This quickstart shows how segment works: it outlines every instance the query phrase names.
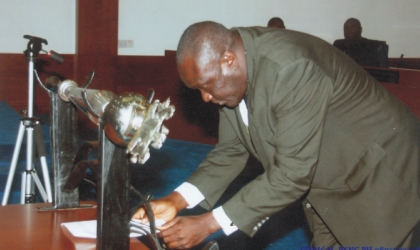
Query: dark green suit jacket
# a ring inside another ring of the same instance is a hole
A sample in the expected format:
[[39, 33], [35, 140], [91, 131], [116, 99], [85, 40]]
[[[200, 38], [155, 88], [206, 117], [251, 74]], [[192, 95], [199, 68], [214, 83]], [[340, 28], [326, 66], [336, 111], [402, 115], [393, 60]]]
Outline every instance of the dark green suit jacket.
[[224, 210], [239, 229], [252, 236], [269, 216], [277, 212], [298, 199], [306, 197], [342, 245], [350, 246], [396, 246], [401, 242], [420, 218], [419, 180], [420, 146], [420, 128], [418, 119], [395, 97], [386, 90], [350, 58], [323, 40], [299, 32], [254, 27], [250, 28], [237, 28], [245, 44], [248, 75], [248, 91], [246, 96], [249, 118], [249, 127], [245, 127], [238, 109], [223, 108], [220, 113], [219, 141], [215, 148], [187, 181], [199, 188], [207, 200], [200, 205], [209, 208], [214, 205], [231, 181], [242, 171], [250, 153], [260, 160], [265, 169], [264, 173], [244, 187], [232, 198], [223, 205]]

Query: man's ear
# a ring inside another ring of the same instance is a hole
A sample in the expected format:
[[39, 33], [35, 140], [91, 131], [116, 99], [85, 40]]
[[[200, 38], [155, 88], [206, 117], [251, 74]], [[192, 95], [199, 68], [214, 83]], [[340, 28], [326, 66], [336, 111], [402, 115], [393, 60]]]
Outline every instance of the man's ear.
[[231, 51], [226, 51], [223, 56], [222, 61], [223, 64], [226, 64], [226, 66], [233, 66], [235, 62], [236, 58], [234, 53]]

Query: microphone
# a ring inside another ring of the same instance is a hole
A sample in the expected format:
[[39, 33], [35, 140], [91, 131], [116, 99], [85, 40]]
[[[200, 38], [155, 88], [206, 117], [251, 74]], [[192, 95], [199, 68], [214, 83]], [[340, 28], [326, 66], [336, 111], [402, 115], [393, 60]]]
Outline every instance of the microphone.
[[51, 50], [47, 53], [50, 58], [55, 61], [61, 64], [62, 63], [64, 62], [64, 57], [56, 52], [52, 50]]
[[51, 50], [48, 52], [44, 50], [41, 50], [46, 53], [47, 53], [48, 57], [52, 59], [54, 61], [61, 64], [62, 63], [64, 62], [64, 57], [58, 53], [52, 50]]
[[42, 43], [46, 45], [48, 45], [48, 41], [45, 39], [39, 37], [27, 35], [24, 35], [24, 38], [29, 40], [27, 47], [28, 48], [24, 52], [27, 57], [37, 57], [40, 51], [42, 51], [48, 54], [48, 58], [49, 57], [56, 62], [60, 63], [60, 64], [64, 62], [64, 57], [52, 50], [48, 52], [42, 49]]

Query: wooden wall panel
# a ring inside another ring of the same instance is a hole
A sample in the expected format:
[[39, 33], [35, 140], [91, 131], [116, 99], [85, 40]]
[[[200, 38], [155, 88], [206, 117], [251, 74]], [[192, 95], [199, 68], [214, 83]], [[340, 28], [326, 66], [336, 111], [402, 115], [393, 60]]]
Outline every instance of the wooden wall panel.
[[[21, 54], [0, 54], [0, 100], [5, 101], [19, 113], [23, 110], [28, 108], [28, 91], [29, 87], [28, 72], [29, 65], [23, 53]], [[54, 75], [62, 79], [70, 79], [73, 77], [74, 55], [63, 55], [65, 61], [61, 64], [57, 63], [48, 58], [46, 54], [40, 54], [34, 64], [34, 67], [37, 71], [42, 82], [45, 83], [46, 78], [49, 76]], [[41, 88], [41, 87], [34, 77], [34, 117], [37, 114], [44, 114], [49, 112], [49, 97], [47, 92]]]
[[404, 103], [405, 103], [412, 112], [420, 119], [420, 70], [414, 70], [401, 69], [397, 70], [394, 70], [399, 72], [399, 76], [400, 76], [398, 84], [392, 83], [382, 83], [383, 86], [396, 96]]
[[[107, 64], [97, 64], [94, 60], [86, 59], [84, 63], [87, 69], [84, 76], [77, 83], [82, 85], [90, 69], [99, 69], [90, 88], [97, 89], [110, 90], [117, 94], [128, 92], [133, 92], [146, 95], [149, 88], [155, 89], [155, 98], [163, 102], [169, 97], [176, 108], [174, 117], [164, 123], [170, 129], [169, 138], [212, 144], [217, 143], [218, 109], [212, 104], [203, 102], [198, 91], [187, 89], [180, 80], [177, 71], [175, 61], [175, 51], [166, 51], [164, 56], [120, 56], [116, 57], [113, 80], [99, 75], [104, 70], [108, 70]], [[17, 111], [27, 108], [28, 66], [23, 54], [0, 54], [0, 100], [7, 102]], [[420, 118], [420, 71], [400, 69], [400, 84], [384, 83], [383, 85], [400, 99]], [[43, 82], [49, 75], [55, 75], [63, 79], [74, 79], [74, 55], [64, 55], [65, 59], [63, 64], [54, 63], [44, 55], [40, 55], [35, 65]], [[47, 114], [49, 110], [49, 99], [47, 93], [35, 83], [35, 95], [34, 114]], [[83, 115], [80, 123], [81, 129], [96, 127]]]
[[[202, 102], [199, 91], [187, 89], [179, 79], [176, 68], [174, 51], [166, 51], [165, 56], [118, 56], [118, 0], [108, 1], [77, 1], [77, 46], [75, 55], [64, 55], [66, 61], [61, 65], [51, 61], [44, 55], [40, 55], [36, 67], [43, 82], [49, 75], [55, 75], [62, 79], [71, 79], [82, 85], [91, 70], [96, 73], [90, 88], [94, 89], [109, 90], [117, 94], [121, 94], [125, 92], [134, 92], [146, 95], [149, 88], [153, 88], [156, 94], [155, 98], [163, 101], [170, 96], [172, 104], [176, 107], [175, 116], [165, 123], [170, 130], [169, 138], [212, 144], [217, 142], [218, 109], [214, 105]], [[17, 111], [27, 108], [28, 78], [28, 65], [23, 54], [0, 54], [0, 100], [6, 101]], [[410, 106], [420, 116], [419, 95], [413, 95], [413, 91], [416, 86], [401, 85], [385, 85], [394, 93]], [[34, 114], [47, 114], [49, 110], [49, 101], [48, 94], [35, 83], [34, 106]], [[420, 68], [420, 58], [408, 59], [390, 58], [390, 66], [395, 67]], [[81, 130], [95, 126], [82, 114], [79, 124]], [[415, 80], [417, 76], [411, 76]]]
[[77, 82], [84, 82], [90, 71], [95, 71], [95, 76], [91, 86], [93, 88], [114, 90], [114, 86], [118, 48], [118, 0], [112, 0], [110, 1], [77, 1], [77, 43], [75, 63], [75, 78]]

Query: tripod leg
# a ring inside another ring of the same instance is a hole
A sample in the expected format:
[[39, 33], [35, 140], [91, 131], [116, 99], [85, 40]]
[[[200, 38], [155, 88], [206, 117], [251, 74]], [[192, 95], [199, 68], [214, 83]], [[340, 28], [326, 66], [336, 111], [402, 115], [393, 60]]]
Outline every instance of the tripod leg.
[[13, 155], [6, 185], [3, 197], [2, 204], [3, 206], [6, 205], [9, 198], [11, 187], [15, 173], [21, 147], [24, 134], [25, 130], [25, 126], [21, 122], [19, 129], [18, 135], [15, 146]]
[[31, 175], [35, 182], [35, 183], [39, 190], [41, 194], [44, 201], [45, 202], [47, 202], [47, 195], [44, 189], [40, 180], [39, 179], [35, 170], [33, 170], [32, 172], [31, 170]]
[[52, 196], [51, 185], [47, 163], [46, 156], [46, 151], [44, 143], [44, 139], [42, 133], [41, 126], [40, 122], [34, 126], [34, 136], [35, 144], [38, 156], [39, 156], [41, 163], [43, 175], [45, 187], [48, 198], [48, 202], [52, 202]]
[[20, 202], [21, 204], [25, 204], [25, 192], [24, 192], [26, 184], [26, 172], [24, 171], [22, 172], [21, 183], [21, 197]]
[[31, 172], [32, 171], [34, 166], [33, 163], [34, 151], [33, 153], [34, 147], [34, 132], [34, 128], [30, 126], [26, 127], [27, 133], [27, 157], [26, 161], [27, 161], [25, 173], [26, 177], [25, 188], [26, 189], [21, 191], [26, 193], [25, 194], [25, 204], [29, 203], [33, 203], [35, 200], [35, 196], [32, 179]]
[[52, 202], [52, 195], [51, 184], [49, 174], [46, 157], [44, 156], [43, 155], [40, 159], [43, 173], [43, 175], [45, 186], [47, 196], [47, 200], [48, 202]]

